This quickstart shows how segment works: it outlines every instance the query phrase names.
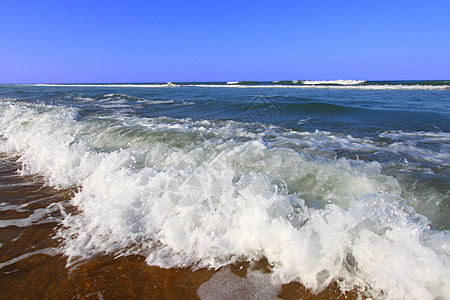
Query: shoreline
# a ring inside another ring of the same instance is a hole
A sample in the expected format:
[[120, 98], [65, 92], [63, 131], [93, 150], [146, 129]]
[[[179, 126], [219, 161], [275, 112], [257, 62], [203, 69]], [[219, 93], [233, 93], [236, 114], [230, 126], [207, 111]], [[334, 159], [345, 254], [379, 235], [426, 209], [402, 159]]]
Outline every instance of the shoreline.
[[[66, 267], [67, 259], [58, 251], [58, 241], [54, 239], [57, 223], [53, 222], [24, 226], [0, 226], [1, 237], [0, 244], [0, 288], [3, 300], [19, 297], [23, 299], [50, 298], [59, 299], [67, 298], [98, 299], [108, 299], [126, 297], [145, 299], [177, 298], [198, 299], [197, 291], [202, 284], [209, 281], [213, 276], [227, 267], [237, 278], [243, 278], [250, 267], [249, 261], [223, 267], [217, 270], [182, 268], [165, 269], [147, 265], [144, 257], [136, 255], [120, 257], [102, 256], [81, 262], [71, 267]], [[24, 205], [28, 208], [38, 209], [47, 207], [50, 203], [62, 203], [68, 200], [74, 190], [57, 190], [45, 185], [43, 180], [36, 176], [21, 176], [16, 172], [20, 165], [11, 158], [0, 156], [1, 161], [0, 172], [0, 194], [3, 203], [13, 206]], [[336, 284], [332, 284], [318, 294], [311, 293], [297, 281], [282, 285], [277, 296], [282, 299], [355, 299], [359, 296], [355, 291], [343, 295]], [[27, 213], [11, 209], [1, 211], [0, 220], [13, 220], [23, 217]], [[263, 260], [253, 264], [252, 268], [264, 273], [268, 272], [268, 263]], [[51, 218], [52, 212], [45, 218]]]
[[[66, 259], [60, 255], [53, 257], [46, 255], [38, 254], [10, 265], [1, 269], [0, 284], [4, 299], [12, 299], [19, 295], [21, 299], [49, 298], [58, 299], [70, 298], [95, 299], [116, 299], [126, 297], [137, 299], [199, 299], [197, 292], [200, 286], [209, 280], [222, 269], [216, 270], [201, 269], [194, 271], [190, 269], [165, 269], [154, 266], [148, 266], [142, 256], [131, 256], [116, 258], [109, 256], [103, 256], [87, 262], [72, 268], [65, 268]], [[280, 299], [357, 299], [359, 294], [351, 291], [343, 295], [336, 284], [332, 284], [322, 291], [316, 294], [312, 293], [298, 282], [293, 282], [283, 285], [277, 295]], [[242, 264], [230, 266], [233, 274], [242, 278]]]

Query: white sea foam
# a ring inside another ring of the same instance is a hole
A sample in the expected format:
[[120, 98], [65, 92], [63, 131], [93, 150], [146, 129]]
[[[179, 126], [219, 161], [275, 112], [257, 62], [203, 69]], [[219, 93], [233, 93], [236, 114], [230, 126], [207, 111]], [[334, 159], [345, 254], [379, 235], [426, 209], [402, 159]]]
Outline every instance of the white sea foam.
[[400, 84], [396, 85], [334, 85], [307, 84], [299, 85], [280, 85], [282, 84], [274, 85], [246, 85], [242, 84], [230, 85], [204, 84], [188, 84], [179, 86], [183, 86], [207, 87], [226, 88], [253, 88], [251, 89], [260, 88], [258, 89], [267, 88], [279, 88], [302, 89], [348, 89], [371, 90], [448, 90], [450, 86], [442, 85], [404, 85]]
[[26, 259], [32, 256], [40, 254], [51, 256], [55, 256], [62, 253], [61, 252], [60, 250], [56, 248], [44, 248], [46, 249], [42, 249], [27, 253], [20, 256], [14, 258], [8, 261], [1, 263], [0, 264], [0, 269], [2, 268], [18, 262], [22, 260]]
[[[392, 155], [397, 155], [401, 154], [401, 158], [411, 158], [418, 162], [431, 163], [443, 168], [449, 165], [450, 161], [450, 135], [446, 132], [433, 132], [435, 133], [417, 132], [389, 131], [380, 133], [379, 137], [386, 139], [381, 142], [368, 138], [355, 137], [351, 135], [340, 135], [325, 131], [305, 132], [293, 131], [281, 132], [267, 128], [264, 134], [270, 136], [277, 136], [269, 144], [274, 147], [284, 146], [312, 154], [330, 157], [336, 157], [336, 149], [352, 151], [356, 151], [362, 154], [367, 153], [388, 153]], [[403, 166], [409, 168], [419, 167], [412, 164], [407, 163]], [[430, 145], [434, 143], [435, 147], [423, 147], [422, 144]]]
[[309, 85], [334, 84], [345, 85], [351, 85], [360, 84], [365, 82], [367, 81], [359, 80], [337, 80], [319, 81], [312, 81], [306, 80], [301, 82], [304, 84]]
[[0, 220], [0, 228], [2, 228], [10, 226], [23, 227], [27, 227], [32, 225], [48, 223], [54, 222], [57, 220], [56, 219], [52, 217], [48, 217], [48, 215], [57, 209], [54, 207], [50, 207], [50, 208], [36, 209], [32, 212], [32, 214], [25, 218], [18, 219], [14, 219]]
[[211, 279], [200, 286], [196, 294], [203, 300], [226, 299], [232, 300], [233, 299], [277, 299], [277, 295], [281, 289], [281, 285], [274, 285], [270, 274], [265, 274], [258, 271], [253, 271], [247, 274], [246, 278], [240, 278], [232, 273], [229, 267], [226, 267], [213, 275]]
[[25, 86], [45, 86], [54, 87], [58, 86], [71, 87], [124, 87], [130, 87], [134, 88], [139, 87], [170, 87], [179, 86], [171, 82], [169, 82], [165, 84], [22, 84]]
[[[74, 87], [91, 87], [136, 88], [159, 88], [176, 87], [191, 86], [198, 87], [243, 88], [282, 88], [305, 89], [350, 89], [373, 90], [449, 90], [449, 85], [426, 85], [420, 84], [412, 85], [399, 84], [373, 85], [347, 84], [333, 84], [329, 82], [326, 84], [311, 84], [305, 83], [302, 85], [284, 85], [280, 84], [270, 85], [264, 85], [224, 84], [172, 84], [174, 83], [168, 84], [33, 84], [33, 86], [51, 86]], [[294, 80], [293, 83], [297, 83]]]
[[[98, 99], [82, 96], [74, 96], [73, 99], [86, 103], [88, 103], [93, 107], [95, 107], [114, 110], [114, 114], [133, 113], [138, 109], [150, 105], [168, 105], [166, 104], [183, 106], [186, 105], [192, 105], [194, 102], [186, 101], [164, 100], [147, 99], [124, 94], [105, 94], [102, 98]], [[132, 101], [132, 105], [130, 105], [130, 101]]]
[[[81, 186], [71, 201], [80, 210], [78, 214], [63, 214], [62, 227], [58, 234], [63, 240], [63, 250], [71, 263], [84, 258], [107, 253], [122, 255], [134, 253], [145, 255], [148, 264], [166, 267], [196, 266], [217, 268], [241, 260], [257, 260], [265, 256], [273, 268], [270, 276], [272, 281], [282, 284], [296, 279], [312, 290], [320, 290], [333, 281], [338, 281], [342, 290], [356, 288], [365, 291], [368, 296], [392, 299], [431, 299], [450, 295], [450, 274], [448, 249], [449, 231], [434, 232], [428, 229], [429, 221], [423, 216], [415, 213], [400, 196], [402, 191], [394, 178], [383, 174], [380, 163], [322, 156], [315, 142], [323, 138], [353, 147], [357, 143], [377, 147], [361, 139], [337, 137], [321, 132], [312, 133], [300, 147], [288, 147], [286, 143], [295, 141], [294, 133], [286, 133], [284, 140], [266, 139], [273, 127], [263, 127], [253, 132], [245, 124], [229, 121], [219, 122], [110, 116], [77, 120], [77, 109], [39, 105], [1, 103], [0, 108], [0, 134], [5, 138], [0, 141], [0, 151], [19, 154], [24, 167], [22, 173], [40, 173], [53, 185], [58, 187]], [[252, 288], [261, 286], [253, 281]]]
[[10, 204], [9, 204], [5, 202], [1, 202], [0, 205], [0, 211], [3, 211], [14, 210], [18, 212], [27, 212], [28, 210], [24, 208], [29, 204], [14, 205]]
[[[446, 167], [450, 166], [450, 132], [432, 132], [434, 133], [417, 132], [389, 131], [381, 133], [379, 136], [391, 139], [393, 142], [390, 146], [390, 150], [393, 151], [402, 152], [411, 155], [417, 159], [435, 163]], [[427, 149], [423, 149], [417, 145], [421, 143], [432, 143], [437, 145], [435, 150]]]

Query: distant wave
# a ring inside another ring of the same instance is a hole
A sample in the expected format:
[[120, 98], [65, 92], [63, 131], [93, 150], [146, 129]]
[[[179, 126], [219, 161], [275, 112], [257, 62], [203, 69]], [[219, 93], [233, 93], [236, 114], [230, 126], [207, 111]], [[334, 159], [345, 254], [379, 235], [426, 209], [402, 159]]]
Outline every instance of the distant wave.
[[338, 80], [320, 81], [310, 81], [306, 80], [301, 82], [306, 85], [314, 85], [329, 84], [336, 85], [334, 84], [343, 85], [351, 85], [360, 84], [365, 82], [367, 81], [357, 80]]
[[23, 84], [26, 86], [40, 86], [49, 87], [47, 86], [54, 87], [60, 86], [67, 87], [171, 87], [176, 86], [178, 85], [171, 82], [166, 82], [168, 83], [156, 83], [134, 84], [129, 84], [125, 83], [121, 84], [122, 83], [114, 84]]
[[205, 84], [199, 83], [197, 84], [190, 84], [186, 85], [180, 84], [179, 86], [211, 87], [238, 88], [286, 88], [309, 89], [349, 89], [372, 90], [446, 90], [450, 89], [450, 85], [406, 85], [402, 84], [392, 85], [387, 84], [385, 85], [366, 85], [362, 84], [344, 85], [322, 85], [318, 84], [314, 85], [306, 85], [304, 84], [300, 85], [293, 84], [289, 85], [285, 84], [266, 84], [254, 85], [232, 84]]
[[84, 87], [104, 87], [139, 88], [182, 87], [186, 86], [193, 87], [207, 87], [252, 88], [291, 88], [314, 89], [350, 89], [373, 90], [450, 90], [450, 81], [386, 81], [341, 80], [318, 81], [302, 80], [286, 81], [240, 81], [218, 82], [178, 82], [156, 83], [137, 83], [93, 84], [24, 84], [27, 86], [45, 86]]

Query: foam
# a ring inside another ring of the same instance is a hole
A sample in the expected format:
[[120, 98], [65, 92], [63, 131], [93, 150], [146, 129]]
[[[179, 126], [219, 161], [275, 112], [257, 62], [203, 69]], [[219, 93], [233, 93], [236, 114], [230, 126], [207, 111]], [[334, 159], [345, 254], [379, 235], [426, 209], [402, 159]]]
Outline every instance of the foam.
[[351, 85], [323, 85], [319, 84], [287, 85], [276, 84], [272, 85], [246, 85], [242, 84], [234, 85], [201, 84], [188, 84], [179, 86], [183, 86], [205, 87], [228, 88], [250, 88], [254, 89], [256, 88], [260, 89], [265, 88], [275, 88], [298, 89], [344, 89], [373, 90], [448, 90], [450, 86], [446, 85], [404, 85], [400, 84], [394, 85], [357, 85], [359, 84]]
[[32, 226], [32, 225], [48, 223], [55, 222], [56, 220], [55, 218], [51, 218], [47, 217], [50, 213], [56, 210], [56, 208], [45, 208], [43, 209], [36, 209], [26, 218], [18, 219], [14, 219], [0, 220], [0, 228], [9, 227], [7, 226], [25, 227]]
[[[392, 151], [406, 153], [411, 156], [412, 156], [417, 160], [421, 160], [441, 165], [446, 167], [450, 166], [450, 132], [435, 132], [431, 133], [427, 132], [414, 132], [392, 131], [388, 131], [380, 134], [379, 137], [388, 138], [394, 141], [389, 148]], [[420, 148], [419, 143], [436, 144], [435, 150]]]
[[[284, 144], [295, 145], [300, 148], [309, 148], [308, 151], [314, 150], [318, 153], [324, 154], [333, 152], [334, 149], [344, 149], [353, 151], [357, 150], [361, 152], [386, 152], [394, 154], [402, 153], [402, 157], [408, 156], [414, 159], [414, 160], [436, 164], [442, 166], [448, 166], [450, 162], [450, 134], [446, 132], [419, 132], [387, 131], [381, 133], [377, 136], [386, 139], [389, 141], [389, 147], [385, 146], [386, 141], [380, 142], [373, 139], [353, 137], [352, 135], [338, 135], [330, 132], [317, 130], [314, 132], [285, 132], [278, 135], [275, 143]], [[436, 144], [434, 148], [420, 146], [422, 144]]]
[[126, 88], [130, 87], [132, 88], [147, 87], [173, 87], [178, 85], [171, 83], [173, 82], [169, 82], [165, 84], [23, 84], [21, 85], [28, 86], [35, 86], [52, 87], [56, 87], [60, 86], [63, 87], [117, 87], [122, 88], [122, 87]]
[[241, 278], [235, 275], [231, 272], [230, 267], [225, 267], [211, 277], [211, 279], [201, 285], [196, 294], [203, 300], [224, 299], [276, 299], [282, 285], [274, 285], [270, 274], [265, 274], [258, 271], [253, 271], [247, 274], [246, 278]]
[[330, 84], [347, 85], [351, 85], [360, 84], [365, 82], [367, 81], [357, 80], [337, 80], [319, 81], [310, 81], [306, 80], [301, 82], [306, 85], [311, 85]]
[[24, 209], [28, 204], [15, 205], [4, 202], [1, 202], [0, 205], [0, 211], [3, 211], [14, 210], [18, 212], [26, 212], [29, 210], [25, 209]]
[[[401, 197], [401, 189], [396, 179], [383, 174], [380, 163], [325, 156], [317, 144], [322, 140], [325, 148], [329, 140], [350, 149], [362, 144], [374, 150], [378, 146], [369, 140], [338, 136], [323, 132], [309, 133], [278, 132], [281, 137], [267, 138], [278, 128], [261, 125], [255, 130], [248, 124], [230, 121], [194, 121], [187, 119], [157, 118], [153, 119], [119, 116], [92, 117], [78, 120], [76, 109], [41, 105], [1, 103], [0, 134], [5, 137], [0, 143], [0, 151], [19, 154], [23, 174], [42, 174], [49, 184], [59, 187], [80, 186], [79, 190], [70, 201], [81, 212], [75, 215], [63, 212], [58, 236], [63, 242], [61, 246], [70, 264], [93, 256], [105, 254], [121, 255], [136, 254], [144, 255], [148, 264], [164, 267], [202, 267], [219, 268], [241, 260], [257, 260], [265, 257], [273, 267], [270, 277], [274, 285], [297, 280], [312, 290], [321, 290], [333, 281], [338, 281], [342, 290], [357, 288], [369, 296], [390, 298], [429, 299], [447, 296], [450, 286], [448, 245], [449, 231], [430, 231], [428, 219], [415, 212]], [[22, 224], [31, 224], [44, 218], [44, 211], [36, 210], [36, 216]], [[262, 286], [253, 282], [245, 284], [253, 288]], [[296, 141], [301, 144], [297, 147], [287, 145]]]
[[22, 260], [26, 259], [32, 256], [40, 254], [51, 256], [55, 256], [61, 254], [60, 250], [56, 248], [44, 248], [46, 249], [42, 249], [27, 253], [2, 263], [0, 263], [0, 269], [18, 262]]
[[303, 82], [305, 84], [299, 85], [294, 84], [290, 85], [277, 84], [269, 85], [265, 85], [225, 84], [172, 84], [174, 83], [166, 84], [34, 84], [31, 86], [56, 87], [60, 86], [63, 87], [102, 87], [125, 88], [156, 88], [179, 87], [187, 86], [200, 87], [238, 88], [283, 88], [306, 89], [349, 89], [372, 90], [449, 90], [449, 85], [429, 85], [419, 84], [415, 85], [393, 84], [388, 84], [384, 85], [380, 84], [374, 85], [367, 84], [361, 85], [357, 82], [353, 84], [345, 83], [347, 84], [330, 83], [326, 84], [322, 83], [323, 84], [314, 83], [314, 81], [305, 81], [311, 83], [307, 84]]

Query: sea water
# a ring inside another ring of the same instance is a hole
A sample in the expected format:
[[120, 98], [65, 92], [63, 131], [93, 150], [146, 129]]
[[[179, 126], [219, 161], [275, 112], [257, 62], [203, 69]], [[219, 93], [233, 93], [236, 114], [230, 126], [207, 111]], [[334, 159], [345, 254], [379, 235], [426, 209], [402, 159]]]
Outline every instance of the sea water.
[[[276, 295], [279, 284], [297, 281], [313, 291], [319, 291], [336, 282], [342, 291], [357, 290], [361, 295], [391, 299], [444, 299], [450, 295], [450, 172], [450, 83], [443, 81], [423, 82], [305, 81], [279, 82], [53, 85], [0, 85], [0, 154], [16, 157], [21, 166], [18, 172], [23, 175], [41, 175], [50, 188], [76, 190], [68, 201], [33, 210], [26, 218], [0, 220], [0, 228], [57, 222], [54, 232], [58, 238], [58, 247], [39, 251], [51, 254], [64, 253], [68, 266], [103, 255], [127, 256], [135, 254], [144, 256], [148, 264], [163, 267], [219, 268], [234, 263], [266, 259], [270, 268], [269, 274], [254, 272], [247, 277], [247, 294], [255, 293], [270, 284], [266, 295]], [[198, 294], [205, 299], [217, 293], [228, 294], [231, 286], [240, 287], [225, 268], [200, 288]], [[1, 201], [0, 210], [27, 211], [27, 206]]]

